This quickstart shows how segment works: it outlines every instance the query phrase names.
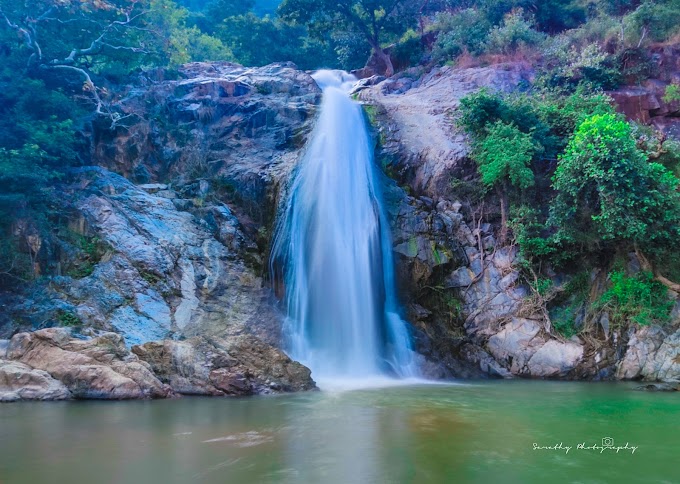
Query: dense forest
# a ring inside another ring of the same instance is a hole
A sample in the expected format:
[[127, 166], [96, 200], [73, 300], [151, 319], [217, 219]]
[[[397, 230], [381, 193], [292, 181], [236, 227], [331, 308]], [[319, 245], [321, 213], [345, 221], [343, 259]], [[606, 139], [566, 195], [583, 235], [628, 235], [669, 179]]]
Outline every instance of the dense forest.
[[[653, 127], [618, 115], [607, 93], [623, 85], [638, 85], [658, 75], [654, 48], [679, 41], [680, 0], [342, 0], [291, 0], [275, 1], [231, 0], [2, 0], [0, 10], [0, 263], [0, 283], [5, 290], [39, 277], [50, 270], [35, 262], [49, 250], [36, 241], [64, 234], [63, 215], [57, 207], [59, 181], [74, 167], [91, 164], [86, 140], [93, 124], [115, 130], [131, 121], [117, 109], [117, 88], [139, 73], [164, 68], [164, 76], [172, 76], [177, 66], [194, 61], [231, 61], [251, 67], [292, 60], [300, 69], [335, 68], [349, 70], [365, 67], [375, 74], [421, 73], [438, 66], [470, 67], [520, 61], [536, 67], [536, 80], [518, 92], [506, 95], [484, 90], [466, 97], [454, 121], [468, 133], [479, 175], [472, 181], [451, 180], [457, 189], [474, 200], [493, 199], [499, 204], [500, 244], [516, 244], [521, 249], [525, 273], [540, 302], [560, 301], [555, 325], [566, 335], [574, 334], [574, 316], [585, 302], [587, 286], [577, 273], [567, 290], [554, 288], [548, 273], [564, 268], [600, 266], [610, 268], [610, 288], [595, 303], [611, 308], [613, 320], [648, 324], [669, 319], [670, 305], [661, 288], [680, 290], [680, 255], [677, 250], [680, 233], [680, 142]], [[676, 109], [680, 99], [680, 84], [677, 78], [666, 86], [663, 101]], [[619, 264], [633, 251], [644, 266], [637, 275], [626, 274]], [[93, 241], [75, 240], [85, 253], [98, 251]]]

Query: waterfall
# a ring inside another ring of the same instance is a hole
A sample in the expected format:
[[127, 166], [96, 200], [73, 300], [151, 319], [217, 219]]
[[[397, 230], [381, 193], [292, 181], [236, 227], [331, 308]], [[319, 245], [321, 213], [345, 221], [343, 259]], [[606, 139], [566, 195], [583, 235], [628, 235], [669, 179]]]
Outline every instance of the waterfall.
[[324, 92], [320, 115], [305, 154], [294, 175], [285, 205], [280, 216], [272, 252], [272, 279], [282, 281], [287, 315], [283, 329], [287, 350], [291, 357], [310, 367], [316, 379], [356, 379], [386, 376], [408, 377], [417, 374], [407, 326], [399, 315], [395, 287], [391, 239], [379, 184], [379, 174], [373, 162], [372, 147], [361, 107], [350, 98], [349, 91], [357, 78], [341, 71], [318, 71], [313, 77]]

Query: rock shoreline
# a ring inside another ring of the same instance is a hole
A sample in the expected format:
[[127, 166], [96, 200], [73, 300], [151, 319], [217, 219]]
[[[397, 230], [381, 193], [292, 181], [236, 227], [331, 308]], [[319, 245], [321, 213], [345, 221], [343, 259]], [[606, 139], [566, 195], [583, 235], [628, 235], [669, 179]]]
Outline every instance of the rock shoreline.
[[116, 400], [173, 398], [183, 395], [239, 396], [312, 390], [317, 389], [309, 369], [287, 357], [283, 352], [270, 346], [251, 335], [241, 335], [227, 339], [198, 337], [183, 341], [165, 340], [127, 348], [122, 337], [115, 333], [105, 333], [89, 339], [76, 339], [69, 328], [51, 328], [28, 333], [19, 333], [0, 345], [6, 349], [0, 354], [0, 401], [91, 399]]

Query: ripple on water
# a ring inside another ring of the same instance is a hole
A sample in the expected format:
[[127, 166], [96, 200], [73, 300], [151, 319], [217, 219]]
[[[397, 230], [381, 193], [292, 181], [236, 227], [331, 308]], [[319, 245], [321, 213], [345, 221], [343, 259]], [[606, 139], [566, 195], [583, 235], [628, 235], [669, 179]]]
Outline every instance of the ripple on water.
[[202, 441], [202, 443], [230, 442], [233, 446], [244, 448], [258, 446], [273, 441], [274, 437], [269, 433], [263, 433], [255, 431], [251, 431], [247, 432], [234, 434]]

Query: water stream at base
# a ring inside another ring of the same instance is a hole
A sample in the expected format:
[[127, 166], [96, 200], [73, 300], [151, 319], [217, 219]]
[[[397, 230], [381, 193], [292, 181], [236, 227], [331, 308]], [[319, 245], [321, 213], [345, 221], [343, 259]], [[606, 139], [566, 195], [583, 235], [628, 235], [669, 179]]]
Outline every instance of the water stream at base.
[[406, 378], [418, 376], [407, 326], [399, 314], [395, 290], [391, 237], [384, 210], [377, 169], [374, 165], [370, 140], [362, 108], [348, 96], [356, 78], [340, 71], [319, 71], [312, 76], [323, 91], [321, 112], [305, 155], [297, 169], [278, 226], [272, 253], [273, 278], [284, 281], [287, 316], [283, 329], [289, 355], [311, 368], [316, 381], [347, 383], [354, 380], [381, 380], [392, 377]]

